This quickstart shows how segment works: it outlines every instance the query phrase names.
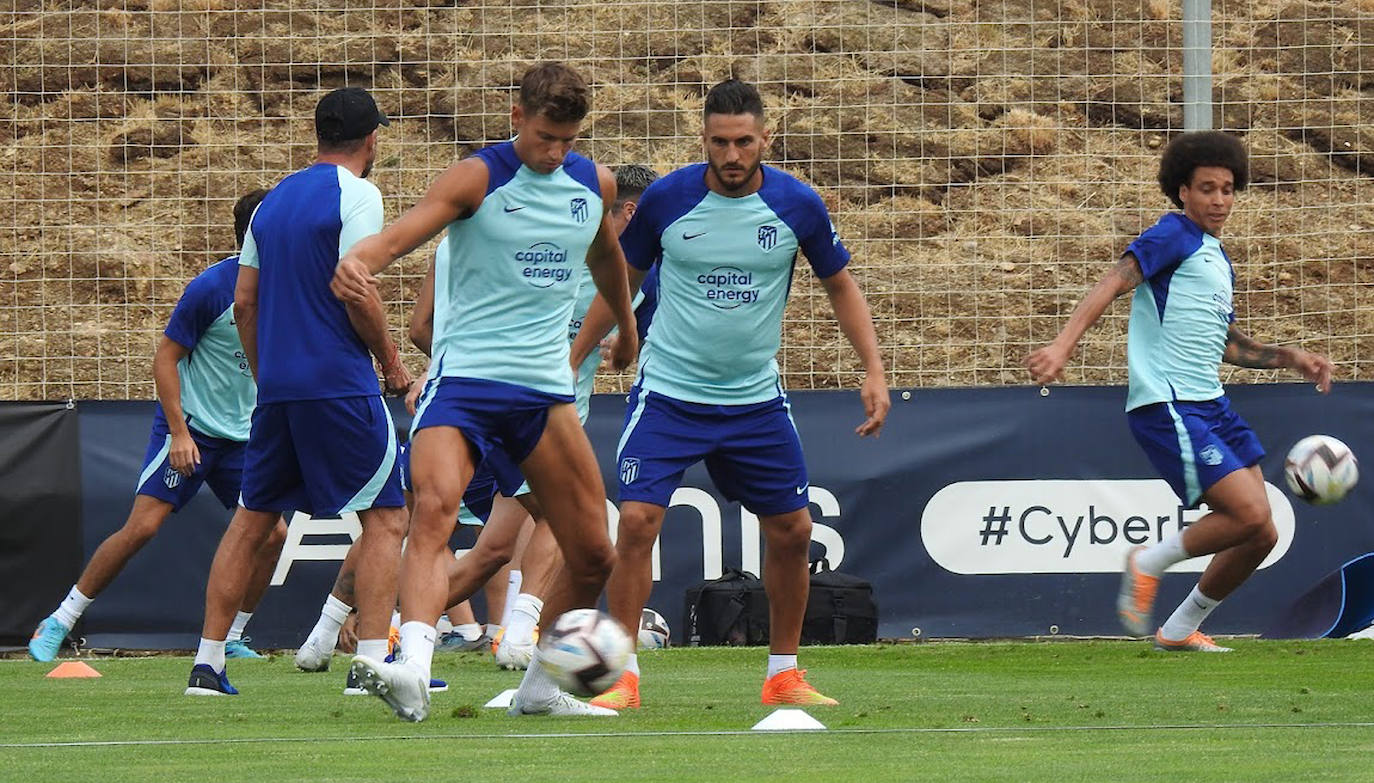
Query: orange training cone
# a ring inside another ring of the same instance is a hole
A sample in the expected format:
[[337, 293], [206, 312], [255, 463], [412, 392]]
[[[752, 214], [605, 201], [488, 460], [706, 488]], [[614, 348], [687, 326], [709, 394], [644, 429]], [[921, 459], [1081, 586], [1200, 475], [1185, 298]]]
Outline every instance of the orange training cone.
[[47, 674], [47, 678], [98, 678], [103, 676], [92, 667], [81, 661], [68, 661], [60, 664]]

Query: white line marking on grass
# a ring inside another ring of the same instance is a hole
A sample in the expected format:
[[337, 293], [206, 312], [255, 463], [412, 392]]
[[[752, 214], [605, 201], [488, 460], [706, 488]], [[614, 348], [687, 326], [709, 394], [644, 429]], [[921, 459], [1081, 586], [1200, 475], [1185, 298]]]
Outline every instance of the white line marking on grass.
[[[795, 732], [772, 732], [765, 734], [748, 730], [722, 730], [716, 731], [579, 732], [394, 735], [380, 735], [321, 737], [282, 737], [95, 741], [0, 743], [0, 749], [199, 745], [387, 741], [502, 739], [642, 738], [724, 736], [761, 737]], [[859, 729], [849, 728], [830, 729], [823, 735], [940, 734], [1005, 734], [1145, 731], [1213, 731], [1259, 729], [1297, 729], [1374, 728], [1374, 722], [1322, 722], [1318, 723], [1207, 724], [1080, 726], [1032, 726]]]

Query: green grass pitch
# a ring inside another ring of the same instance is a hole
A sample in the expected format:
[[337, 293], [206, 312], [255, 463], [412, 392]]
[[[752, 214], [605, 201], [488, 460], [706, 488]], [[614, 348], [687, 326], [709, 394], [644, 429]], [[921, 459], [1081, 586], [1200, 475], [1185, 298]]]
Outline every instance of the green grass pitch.
[[262, 661], [230, 661], [230, 677], [243, 694], [232, 698], [184, 698], [189, 658], [93, 659], [100, 680], [45, 679], [53, 664], [0, 660], [0, 781], [241, 781], [568, 780], [734, 780], [845, 781], [964, 780], [1145, 781], [1370, 780], [1374, 733], [1372, 643], [1355, 641], [1283, 642], [1239, 640], [1230, 655], [1155, 653], [1144, 642], [1079, 641], [806, 647], [800, 657], [816, 687], [841, 701], [840, 707], [809, 709], [829, 730], [809, 733], [762, 733], [748, 730], [772, 711], [757, 702], [766, 658], [763, 649], [673, 649], [641, 655], [645, 708], [611, 719], [510, 718], [482, 703], [518, 682], [518, 674], [496, 670], [488, 654], [436, 655], [435, 674], [449, 681], [450, 691], [433, 696], [430, 719], [421, 724], [402, 723], [378, 699], [341, 696], [347, 657], [337, 656], [330, 674], [295, 672], [289, 654]]

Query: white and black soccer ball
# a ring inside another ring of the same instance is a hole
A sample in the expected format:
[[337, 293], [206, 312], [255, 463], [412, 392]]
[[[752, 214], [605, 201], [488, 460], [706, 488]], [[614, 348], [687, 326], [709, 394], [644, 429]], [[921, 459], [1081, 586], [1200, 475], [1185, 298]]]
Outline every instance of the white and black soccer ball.
[[545, 669], [561, 688], [576, 695], [590, 696], [602, 693], [619, 679], [634, 651], [633, 642], [620, 624], [607, 614], [595, 609], [575, 609], [560, 616], [549, 630], [542, 633], [539, 640], [540, 658]]
[[653, 609], [646, 608], [642, 611], [638, 635], [638, 645], [641, 650], [652, 650], [666, 648], [669, 644], [670, 630], [665, 618]]
[[1323, 505], [1334, 503], [1342, 499], [1356, 485], [1358, 478], [1358, 467], [1356, 458], [1346, 444], [1336, 438], [1324, 435], [1312, 435], [1299, 440], [1289, 452], [1285, 461], [1284, 472], [1287, 485], [1293, 493], [1309, 503]]

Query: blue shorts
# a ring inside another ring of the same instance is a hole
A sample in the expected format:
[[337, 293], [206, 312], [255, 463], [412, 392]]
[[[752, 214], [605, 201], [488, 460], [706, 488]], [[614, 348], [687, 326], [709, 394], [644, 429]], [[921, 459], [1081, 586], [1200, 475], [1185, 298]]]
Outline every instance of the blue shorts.
[[174, 511], [179, 510], [196, 495], [202, 484], [207, 484], [227, 510], [235, 507], [240, 491], [245, 446], [244, 442], [208, 436], [191, 427], [190, 432], [199, 452], [200, 462], [191, 476], [184, 476], [169, 466], [168, 456], [172, 439], [165, 414], [160, 405], [156, 409], [142, 472], [138, 480], [136, 494], [149, 496], [170, 503]]
[[636, 387], [631, 392], [625, 428], [617, 453], [620, 501], [639, 501], [667, 507], [687, 468], [703, 459], [714, 483], [727, 499], [741, 502], [747, 510], [762, 516], [793, 512], [808, 506], [808, 477], [800, 441], [785, 395], [763, 403], [733, 406], [696, 404], [681, 401]]
[[573, 403], [573, 396], [551, 394], [517, 385], [480, 379], [442, 377], [429, 379], [420, 399], [411, 435], [426, 427], [449, 426], [458, 428], [477, 453], [477, 474], [490, 473], [500, 493], [514, 498], [525, 480], [518, 467], [535, 448], [544, 431], [550, 408], [555, 405]]
[[1188, 508], [1195, 508], [1201, 501], [1203, 493], [1225, 476], [1258, 463], [1266, 454], [1257, 437], [1246, 422], [1231, 409], [1225, 396], [1210, 401], [1158, 403], [1137, 408], [1127, 413], [1131, 431], [1152, 464]]
[[[489, 518], [496, 493], [494, 477], [487, 470], [475, 473], [465, 492], [459, 512], [458, 523], [469, 526], [483, 526]], [[399, 443], [397, 460], [400, 473], [400, 479], [403, 491], [411, 493], [409, 441]]]
[[397, 443], [390, 413], [380, 395], [259, 404], [254, 411], [245, 457], [241, 504], [249, 510], [281, 512], [299, 510], [317, 517], [344, 512], [405, 506], [396, 457]]

